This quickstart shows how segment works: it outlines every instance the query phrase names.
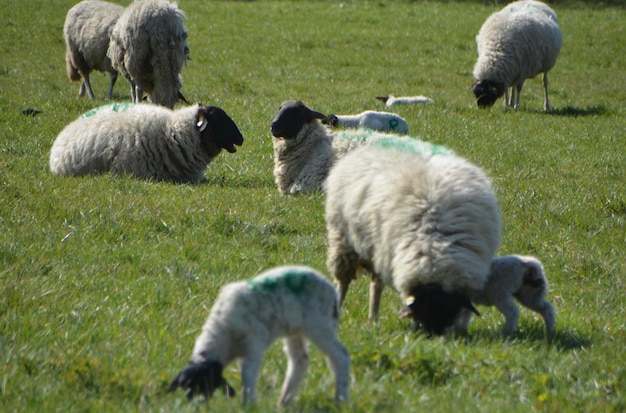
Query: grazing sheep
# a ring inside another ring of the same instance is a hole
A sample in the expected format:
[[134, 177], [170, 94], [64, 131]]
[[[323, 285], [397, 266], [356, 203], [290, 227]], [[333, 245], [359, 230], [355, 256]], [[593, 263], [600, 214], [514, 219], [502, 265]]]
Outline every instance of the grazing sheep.
[[197, 183], [202, 180], [207, 166], [224, 148], [231, 153], [237, 152], [234, 145], [242, 145], [243, 137], [232, 119], [219, 107], [202, 107], [200, 104], [175, 111], [155, 105], [143, 104], [126, 107], [113, 104], [89, 112], [66, 126], [57, 137], [52, 147], [50, 157], [50, 169], [54, 175], [80, 175], [103, 173], [109, 171], [115, 174], [164, 181]]
[[424, 96], [395, 97], [392, 95], [385, 96], [378, 96], [375, 98], [385, 103], [387, 107], [390, 107], [397, 104], [430, 104], [434, 103], [434, 100]]
[[403, 145], [426, 156], [436, 153], [452, 153], [448, 149], [406, 137], [390, 134], [378, 133], [367, 129], [347, 130], [331, 134], [325, 126], [319, 122], [327, 116], [307, 107], [303, 102], [290, 100], [282, 103], [279, 112], [271, 124], [271, 132], [273, 136], [274, 158], [274, 177], [280, 193], [284, 195], [292, 195], [310, 192], [321, 188], [330, 168], [335, 161], [356, 148], [372, 144], [383, 145], [398, 141]]
[[113, 67], [111, 61], [107, 56], [107, 51], [113, 27], [124, 10], [122, 6], [102, 1], [88, 0], [77, 4], [68, 11], [65, 21], [63, 30], [66, 47], [66, 62], [68, 78], [72, 81], [81, 81], [78, 97], [83, 97], [86, 91], [90, 98], [94, 100], [94, 94], [90, 82], [89, 76], [92, 70], [96, 70], [109, 73], [110, 79], [110, 85], [106, 96], [111, 99], [118, 72]]
[[[519, 108], [521, 90], [526, 79], [534, 77], [542, 72], [544, 92], [544, 111], [550, 111], [548, 96], [548, 73], [554, 66], [562, 45], [562, 35], [556, 15], [553, 10], [543, 3], [532, 0], [513, 2], [490, 16], [482, 26], [477, 37], [478, 59], [474, 67], [473, 74], [476, 80], [472, 87], [478, 106], [482, 108], [491, 106], [500, 97], [505, 95], [505, 105]], [[510, 101], [508, 97], [508, 88], [511, 88]]]
[[335, 379], [335, 400], [342, 402], [348, 400], [350, 358], [349, 353], [337, 338], [338, 304], [335, 288], [321, 274], [311, 268], [300, 266], [284, 266], [271, 269], [246, 282], [231, 283], [222, 288], [195, 343], [190, 363], [176, 376], [167, 390], [172, 391], [179, 387], [186, 390], [189, 399], [199, 393], [208, 399], [220, 386], [227, 394], [234, 395], [234, 391], [222, 376], [223, 369], [233, 360], [241, 359], [241, 373], [244, 403], [256, 401], [256, 383], [265, 350], [278, 338], [283, 338], [284, 348], [288, 360], [287, 371], [278, 404], [285, 404], [295, 397], [304, 379], [308, 366], [307, 339], [311, 341], [326, 355]]
[[484, 287], [493, 255], [500, 243], [500, 216], [495, 195], [488, 179], [481, 169], [456, 155], [434, 155], [428, 158], [392, 144], [384, 147], [370, 145], [348, 154], [333, 166], [325, 183], [326, 198], [326, 222], [329, 246], [327, 260], [328, 269], [339, 283], [340, 303], [344, 300], [350, 284], [363, 269], [371, 274], [369, 319], [377, 319], [380, 299], [384, 285], [389, 285], [399, 292], [415, 322], [419, 322], [431, 334], [441, 334], [452, 325], [463, 308], [478, 313], [469, 300], [469, 294]]
[[398, 115], [393, 113], [373, 111], [365, 111], [357, 115], [340, 115], [330, 114], [324, 119], [322, 119], [322, 123], [334, 128], [338, 126], [346, 128], [366, 128], [378, 131], [387, 132], [394, 132], [398, 134], [408, 134], [408, 125], [405, 119]]
[[145, 92], [151, 102], [171, 108], [175, 105], [181, 95], [179, 90], [181, 86], [180, 75], [183, 65], [190, 55], [187, 40], [187, 33], [183, 24], [184, 14], [176, 5], [163, 0], [134, 0], [122, 14], [114, 27], [107, 53], [116, 69], [127, 77], [131, 83], [132, 103], [141, 103]]
[[[492, 261], [488, 278], [484, 289], [473, 292], [470, 296], [471, 301], [477, 304], [496, 307], [505, 317], [504, 335], [511, 336], [516, 329], [519, 317], [519, 310], [515, 303], [514, 298], [524, 306], [538, 313], [543, 317], [546, 327], [547, 336], [549, 340], [555, 335], [555, 310], [551, 303], [546, 300], [548, 289], [548, 283], [541, 263], [534, 257], [511, 255], [496, 258]], [[464, 317], [460, 318], [457, 323], [459, 329], [466, 332], [472, 315], [467, 312]]]

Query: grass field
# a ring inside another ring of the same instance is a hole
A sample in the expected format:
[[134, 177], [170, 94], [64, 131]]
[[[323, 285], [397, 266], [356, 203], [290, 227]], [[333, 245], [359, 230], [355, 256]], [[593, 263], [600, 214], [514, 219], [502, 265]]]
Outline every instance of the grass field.
[[[499, 101], [487, 111], [476, 108], [470, 89], [476, 53], [474, 37], [488, 15], [503, 5], [469, 1], [293, 1], [226, 2], [179, 0], [186, 13], [192, 59], [183, 70], [183, 93], [191, 100], [223, 107], [240, 127], [246, 141], [236, 154], [222, 153], [208, 169], [206, 183], [194, 186], [149, 182], [106, 175], [78, 178], [52, 176], [48, 167], [49, 148], [62, 127], [87, 110], [104, 103], [108, 77], [97, 72], [91, 76], [97, 100], [77, 99], [78, 85], [66, 79], [62, 30], [64, 15], [75, 1], [4, 0], [0, 9], [0, 367], [0, 411], [222, 411], [241, 411], [241, 400], [217, 396], [207, 404], [187, 402], [182, 393], [166, 394], [167, 384], [188, 360], [194, 341], [220, 286], [278, 264], [298, 263], [324, 270], [326, 245], [322, 193], [289, 198], [279, 196], [272, 177], [273, 158], [269, 124], [283, 100], [296, 98], [326, 113], [355, 113], [367, 109], [385, 110], [374, 96], [423, 94], [436, 100], [435, 105], [394, 107], [408, 121], [412, 135], [447, 146], [485, 169], [494, 181], [503, 217], [503, 244], [498, 254], [534, 254], [542, 260], [551, 284], [550, 298], [557, 310], [557, 333], [553, 344], [545, 342], [542, 319], [524, 309], [514, 340], [502, 339], [503, 317], [493, 308], [481, 308], [483, 316], [472, 323], [469, 336], [432, 339], [410, 332], [408, 322], [395, 317], [401, 303], [396, 293], [385, 290], [379, 325], [367, 324], [367, 280], [356, 281], [343, 307], [340, 337], [352, 355], [351, 401], [339, 408], [332, 403], [333, 382], [320, 352], [313, 348], [310, 369], [299, 397], [286, 411], [573, 412], [621, 412], [626, 410], [626, 297], [626, 55], [624, 51], [626, 8], [564, 1], [555, 4], [565, 41], [550, 80], [551, 114], [541, 113], [543, 97], [540, 79], [526, 81], [519, 111], [506, 110]], [[285, 359], [278, 344], [267, 353], [258, 384], [260, 402], [245, 411], [273, 411], [285, 370]], [[120, 78], [114, 100], [129, 101], [129, 85]], [[234, 364], [225, 374], [238, 391], [242, 385]], [[28, 108], [44, 111], [38, 117], [23, 116], [21, 111]]]

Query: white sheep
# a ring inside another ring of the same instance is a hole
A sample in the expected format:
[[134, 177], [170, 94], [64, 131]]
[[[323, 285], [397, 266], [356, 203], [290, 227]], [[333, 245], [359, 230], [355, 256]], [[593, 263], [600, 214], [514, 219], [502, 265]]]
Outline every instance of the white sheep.
[[180, 75], [183, 65], [190, 55], [187, 43], [187, 33], [183, 23], [184, 14], [176, 5], [164, 0], [134, 0], [127, 8], [115, 24], [107, 53], [116, 69], [131, 81], [132, 103], [140, 103], [146, 93], [151, 102], [172, 108], [181, 96], [179, 90], [181, 86]]
[[331, 127], [358, 128], [366, 128], [378, 131], [387, 132], [393, 132], [399, 134], [408, 134], [408, 124], [406, 120], [400, 116], [394, 113], [375, 111], [368, 110], [356, 115], [340, 115], [330, 114], [321, 122]]
[[109, 73], [110, 81], [107, 98], [111, 98], [118, 75], [118, 71], [112, 67], [111, 60], [106, 56], [113, 27], [124, 10], [122, 6], [108, 2], [93, 0], [79, 2], [67, 12], [63, 30], [66, 47], [66, 64], [68, 77], [72, 81], [81, 81], [78, 96], [83, 97], [86, 91], [90, 98], [94, 100], [94, 93], [91, 86], [89, 76], [92, 70], [96, 70]]
[[356, 148], [374, 143], [383, 145], [391, 141], [399, 140], [404, 145], [426, 156], [435, 153], [452, 153], [448, 149], [406, 137], [391, 134], [379, 133], [366, 129], [348, 130], [331, 133], [320, 121], [326, 115], [308, 108], [302, 101], [290, 100], [282, 103], [279, 112], [271, 123], [271, 132], [273, 136], [274, 160], [274, 177], [280, 193], [286, 195], [292, 195], [310, 192], [321, 188], [330, 168], [335, 161]]
[[[484, 289], [472, 292], [469, 299], [474, 303], [489, 306], [495, 306], [505, 317], [504, 335], [511, 336], [517, 327], [519, 316], [519, 310], [515, 303], [515, 299], [524, 306], [540, 314], [543, 318], [545, 323], [547, 336], [549, 340], [555, 335], [555, 310], [551, 303], [546, 300], [548, 289], [548, 283], [541, 262], [533, 257], [514, 255], [496, 257], [491, 263], [490, 272]], [[471, 314], [467, 313], [457, 321], [457, 327], [462, 331], [466, 332], [471, 320]]]
[[328, 269], [338, 282], [340, 302], [344, 300], [350, 284], [362, 270], [371, 274], [369, 319], [375, 320], [378, 316], [381, 292], [386, 284], [399, 292], [413, 319], [423, 325], [428, 333], [441, 334], [452, 325], [463, 308], [478, 313], [469, 300], [469, 292], [482, 289], [486, 283], [492, 258], [500, 243], [500, 215], [496, 199], [489, 180], [481, 169], [460, 157], [451, 154], [426, 157], [400, 146], [391, 144], [384, 147], [372, 145], [356, 150], [338, 161], [331, 169], [325, 184], [326, 196], [326, 222], [329, 246], [327, 260]]
[[435, 101], [425, 96], [414, 96], [396, 97], [392, 95], [388, 95], [386, 96], [377, 96], [376, 99], [385, 102], [386, 106], [389, 107], [399, 104], [431, 104]]
[[205, 398], [211, 397], [215, 390], [221, 388], [233, 397], [234, 391], [222, 376], [223, 369], [233, 360], [240, 359], [244, 403], [256, 401], [256, 383], [265, 350], [278, 338], [283, 338], [284, 350], [288, 360], [287, 371], [278, 404], [285, 404], [295, 397], [304, 379], [308, 366], [307, 339], [314, 343], [326, 356], [335, 379], [335, 400], [341, 402], [348, 400], [350, 358], [349, 353], [337, 338], [338, 312], [338, 302], [335, 288], [322, 274], [310, 268], [302, 266], [284, 266], [271, 269], [248, 281], [231, 283], [222, 288], [195, 343], [190, 362], [174, 379], [167, 390], [172, 391], [179, 387], [185, 390], [189, 398], [201, 393]]
[[[477, 37], [478, 59], [472, 72], [476, 82], [471, 86], [479, 107], [490, 107], [500, 96], [505, 95], [505, 105], [519, 108], [521, 90], [526, 79], [532, 78], [541, 73], [544, 87], [544, 111], [550, 111], [548, 95], [548, 73], [554, 66], [562, 45], [562, 35], [556, 15], [550, 7], [538, 1], [528, 0], [511, 3], [490, 16], [482, 26]], [[511, 88], [510, 101], [507, 92]]]
[[243, 137], [232, 119], [219, 107], [203, 107], [199, 104], [174, 111], [163, 107], [149, 104], [130, 105], [129, 107], [113, 104], [88, 112], [65, 127], [54, 141], [50, 156], [50, 168], [53, 174], [78, 176], [108, 172], [140, 178], [178, 182], [198, 182], [202, 180], [208, 164], [224, 149], [231, 153], [236, 152], [234, 145], [242, 145]]

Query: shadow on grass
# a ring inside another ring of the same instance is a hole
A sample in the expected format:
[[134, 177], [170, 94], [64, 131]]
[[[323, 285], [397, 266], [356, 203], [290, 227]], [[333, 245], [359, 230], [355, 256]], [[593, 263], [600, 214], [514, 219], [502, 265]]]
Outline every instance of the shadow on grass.
[[505, 337], [500, 330], [495, 330], [491, 329], [485, 330], [474, 330], [467, 338], [468, 343], [479, 341], [486, 341], [494, 343], [499, 341], [504, 343], [508, 340], [522, 341], [539, 344], [544, 343], [553, 347], [561, 351], [570, 351], [587, 347], [591, 345], [591, 340], [576, 333], [570, 330], [557, 330], [551, 342], [548, 342], [544, 331], [542, 327], [530, 328], [516, 331], [512, 338]]
[[553, 109], [547, 114], [554, 116], [577, 117], [582, 116], [605, 115], [608, 111], [606, 107], [602, 105], [597, 106], [589, 106], [586, 108], [580, 108], [568, 106], [561, 108]]

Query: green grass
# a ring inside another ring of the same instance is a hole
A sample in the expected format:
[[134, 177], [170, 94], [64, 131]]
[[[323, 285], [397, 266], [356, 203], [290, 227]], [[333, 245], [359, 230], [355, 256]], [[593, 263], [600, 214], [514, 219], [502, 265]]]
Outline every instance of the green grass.
[[[503, 244], [499, 253], [535, 254], [543, 261], [551, 284], [551, 298], [557, 310], [557, 333], [553, 345], [545, 343], [542, 320], [524, 309], [514, 341], [504, 341], [500, 334], [504, 318], [494, 309], [482, 308], [483, 316], [472, 323], [469, 338], [428, 339], [410, 332], [406, 321], [395, 317], [400, 305], [397, 293], [385, 290], [379, 326], [367, 323], [367, 280], [356, 281], [345, 303], [339, 335], [353, 356], [351, 400], [344, 408], [332, 404], [333, 383], [320, 352], [312, 349], [312, 363], [302, 391], [289, 411], [486, 411], [490, 412], [567, 411], [626, 411], [626, 366], [623, 355], [626, 338], [625, 260], [626, 226], [626, 56], [623, 52], [625, 8], [562, 1], [555, 5], [564, 35], [564, 47], [549, 80], [553, 114], [542, 114], [542, 86], [539, 79], [526, 81], [520, 111], [504, 110], [500, 101], [490, 110], [477, 110], [469, 89], [476, 52], [474, 37], [486, 17], [500, 6], [469, 1], [219, 2], [181, 0], [180, 6], [186, 13], [192, 59], [183, 70], [183, 93], [191, 100], [222, 106], [238, 124], [247, 141], [236, 154], [223, 153], [208, 169], [206, 183], [192, 187], [103, 176], [79, 178], [51, 176], [48, 167], [49, 148], [62, 127], [87, 110], [104, 103], [108, 77], [97, 72], [92, 76], [96, 101], [75, 98], [79, 87], [66, 79], [62, 23], [73, 1], [5, 0], [0, 11], [0, 309], [0, 411], [241, 411], [241, 397], [231, 401], [219, 395], [208, 404], [188, 403], [181, 393], [165, 394], [167, 384], [188, 359], [195, 339], [220, 286], [278, 264], [299, 263], [325, 270], [325, 234], [322, 193], [289, 198], [279, 196], [272, 177], [273, 160], [269, 124], [282, 100], [299, 98], [318, 111], [348, 114], [367, 109], [385, 110], [374, 96], [423, 94], [436, 100], [434, 105], [393, 108], [408, 120], [412, 135], [447, 146], [484, 168], [493, 179], [503, 215]], [[260, 402], [246, 411], [273, 411], [286, 365], [278, 344], [268, 352], [258, 383]], [[115, 90], [115, 100], [129, 101], [128, 84], [121, 78]], [[228, 379], [240, 391], [240, 377], [234, 364], [225, 371]], [[36, 118], [21, 115], [27, 107], [44, 111]]]

